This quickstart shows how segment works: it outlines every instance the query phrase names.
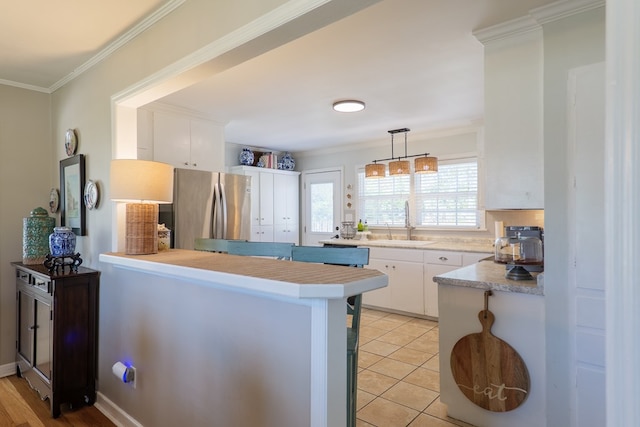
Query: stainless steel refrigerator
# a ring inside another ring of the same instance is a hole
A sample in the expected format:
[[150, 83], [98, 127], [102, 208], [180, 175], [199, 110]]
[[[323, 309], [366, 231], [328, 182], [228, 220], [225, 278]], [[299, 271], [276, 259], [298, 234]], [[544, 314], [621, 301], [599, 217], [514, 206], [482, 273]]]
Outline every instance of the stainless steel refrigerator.
[[171, 231], [172, 248], [193, 249], [195, 238], [211, 238], [248, 240], [250, 236], [251, 178], [247, 176], [185, 169], [174, 169], [174, 186], [173, 203], [168, 205], [160, 205], [159, 223], [164, 223]]

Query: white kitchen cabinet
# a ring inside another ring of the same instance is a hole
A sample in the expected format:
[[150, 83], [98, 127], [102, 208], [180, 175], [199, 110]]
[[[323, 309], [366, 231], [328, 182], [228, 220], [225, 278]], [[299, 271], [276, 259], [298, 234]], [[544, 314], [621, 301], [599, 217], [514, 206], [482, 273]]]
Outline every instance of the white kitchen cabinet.
[[274, 238], [276, 242], [284, 242], [298, 244], [299, 240], [299, 176], [296, 174], [276, 174], [273, 176], [274, 194]]
[[273, 242], [275, 237], [274, 228], [273, 224], [268, 226], [251, 226], [251, 234], [250, 241], [265, 242]]
[[[389, 284], [385, 287], [370, 291], [362, 294], [362, 303], [368, 306], [372, 306], [377, 308], [392, 309], [391, 292], [391, 277], [389, 277]], [[374, 269], [386, 273], [387, 268], [385, 268], [389, 262], [385, 260], [371, 258], [371, 251], [370, 256], [369, 264], [365, 266], [365, 268]]]
[[153, 111], [153, 160], [171, 164], [177, 168], [186, 168], [211, 171], [224, 171], [224, 134], [223, 127], [215, 122], [183, 115], [162, 111]]
[[438, 287], [437, 283], [433, 281], [434, 277], [477, 262], [482, 259], [492, 255], [488, 253], [475, 253], [444, 251], [424, 250], [424, 267], [425, 271], [424, 278], [424, 314], [431, 317], [439, 317], [438, 304]]
[[299, 217], [298, 213], [299, 193], [299, 172], [287, 171], [246, 166], [231, 167], [230, 172], [244, 175], [251, 176], [251, 224], [252, 230], [251, 241], [271, 241], [299, 243]]
[[369, 268], [374, 268], [388, 275], [388, 287], [368, 292], [363, 294], [363, 304], [409, 313], [424, 315], [423, 282], [423, 255], [421, 250], [406, 249], [370, 248], [370, 257]]
[[486, 36], [481, 32], [475, 34], [479, 41], [485, 45], [485, 56], [484, 169], [485, 173], [484, 204], [486, 209], [544, 209], [543, 128], [543, 49], [542, 32], [539, 30], [496, 38], [490, 31]]

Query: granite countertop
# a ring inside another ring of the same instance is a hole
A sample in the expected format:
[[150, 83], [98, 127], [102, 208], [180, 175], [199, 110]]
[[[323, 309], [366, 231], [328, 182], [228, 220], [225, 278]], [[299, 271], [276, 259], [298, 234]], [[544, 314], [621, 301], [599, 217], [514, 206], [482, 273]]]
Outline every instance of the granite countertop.
[[492, 240], [484, 239], [454, 238], [435, 238], [432, 240], [404, 240], [374, 239], [350, 239], [334, 238], [320, 241], [323, 244], [327, 244], [353, 246], [380, 247], [391, 248], [414, 249], [443, 250], [464, 252], [485, 253], [493, 254], [494, 249]]
[[510, 292], [525, 293], [535, 295], [544, 295], [544, 273], [531, 273], [535, 280], [510, 280], [505, 277], [506, 270], [504, 264], [500, 264], [490, 261], [482, 261], [472, 265], [451, 271], [441, 275], [436, 276], [432, 279], [440, 285], [447, 285], [478, 288], [478, 289]]

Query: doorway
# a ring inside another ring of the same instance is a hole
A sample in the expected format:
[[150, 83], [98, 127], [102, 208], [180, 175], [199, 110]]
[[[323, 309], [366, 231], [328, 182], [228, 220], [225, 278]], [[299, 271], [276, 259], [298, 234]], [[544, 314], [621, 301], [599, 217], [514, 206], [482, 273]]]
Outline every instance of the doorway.
[[302, 239], [303, 245], [314, 246], [321, 246], [320, 241], [332, 238], [338, 234], [342, 214], [341, 210], [342, 190], [342, 178], [343, 174], [341, 169], [323, 169], [310, 171], [302, 173], [303, 197], [303, 216]]

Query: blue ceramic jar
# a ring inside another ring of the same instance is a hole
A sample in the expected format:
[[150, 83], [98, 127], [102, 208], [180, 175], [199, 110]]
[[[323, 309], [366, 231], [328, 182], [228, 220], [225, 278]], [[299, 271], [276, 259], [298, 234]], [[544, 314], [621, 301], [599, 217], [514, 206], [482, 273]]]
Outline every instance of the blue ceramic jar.
[[53, 257], [65, 257], [74, 255], [76, 242], [76, 237], [70, 227], [55, 227], [53, 233], [49, 237], [49, 244], [50, 252]]
[[240, 163], [243, 165], [249, 165], [249, 166], [253, 165], [254, 161], [254, 153], [248, 148], [243, 148], [239, 156]]
[[294, 170], [295, 166], [295, 161], [291, 154], [292, 153], [286, 152], [285, 153], [278, 164], [278, 168], [282, 170]]

